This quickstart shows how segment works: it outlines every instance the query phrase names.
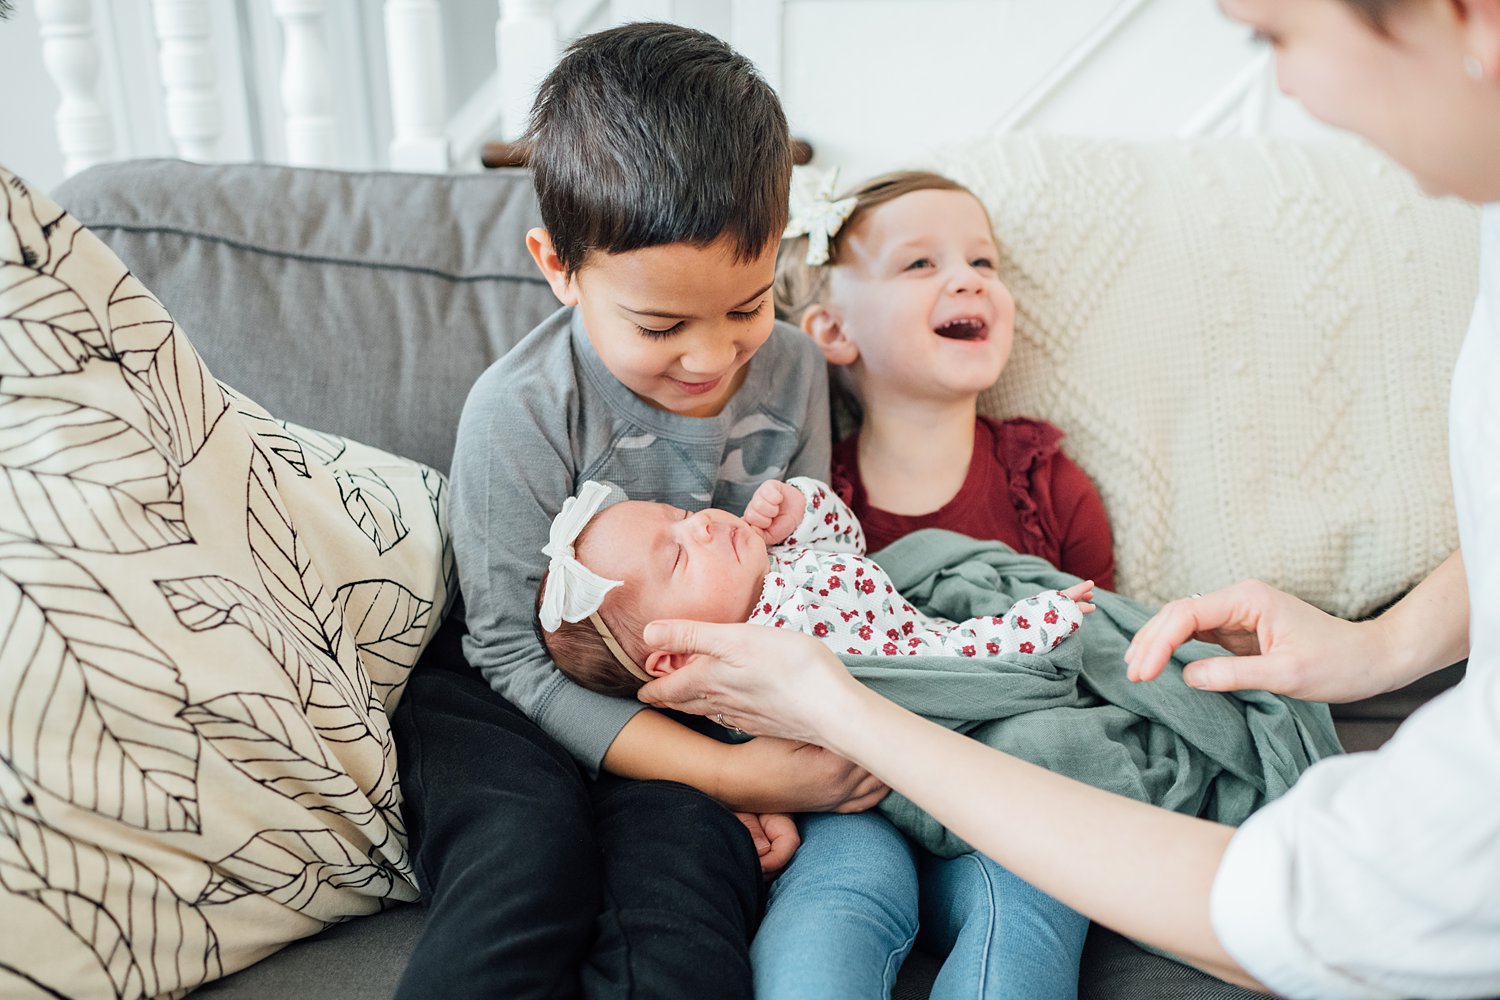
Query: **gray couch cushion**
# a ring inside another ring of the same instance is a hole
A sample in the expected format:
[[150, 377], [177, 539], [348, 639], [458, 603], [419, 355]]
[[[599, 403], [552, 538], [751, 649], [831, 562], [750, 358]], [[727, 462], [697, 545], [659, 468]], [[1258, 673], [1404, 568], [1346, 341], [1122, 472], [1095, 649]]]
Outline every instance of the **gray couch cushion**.
[[156, 159], [103, 165], [70, 178], [54, 196], [105, 241], [164, 303], [204, 357], [215, 376], [288, 420], [351, 437], [447, 471], [459, 410], [475, 376], [558, 306], [526, 252], [523, 235], [540, 222], [528, 174], [521, 170], [449, 176], [319, 171], [260, 165], [213, 166]]

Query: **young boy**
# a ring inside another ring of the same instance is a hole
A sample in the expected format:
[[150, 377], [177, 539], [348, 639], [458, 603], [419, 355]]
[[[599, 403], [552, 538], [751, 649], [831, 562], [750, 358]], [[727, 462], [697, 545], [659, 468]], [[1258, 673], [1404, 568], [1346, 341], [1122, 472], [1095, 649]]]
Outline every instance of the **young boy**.
[[[493, 978], [514, 963], [543, 967], [564, 993], [576, 991], [579, 965], [590, 992], [659, 997], [750, 996], [746, 943], [757, 915], [755, 854], [733, 816], [695, 788], [750, 814], [868, 807], [884, 791], [866, 775], [825, 751], [775, 740], [735, 746], [717, 742], [639, 704], [580, 689], [555, 669], [530, 626], [531, 599], [542, 573], [546, 525], [585, 478], [606, 480], [628, 492], [685, 506], [743, 508], [761, 478], [828, 474], [829, 448], [824, 370], [816, 348], [798, 330], [774, 323], [770, 294], [777, 245], [787, 217], [791, 146], [778, 100], [748, 61], [711, 36], [669, 24], [633, 24], [585, 37], [572, 47], [540, 87], [526, 139], [544, 226], [528, 233], [528, 247], [563, 307], [481, 376], [464, 405], [452, 468], [451, 520], [466, 614], [465, 657], [504, 699], [441, 676], [411, 704], [402, 778], [415, 809], [414, 854], [435, 906], [427, 940], [446, 927], [453, 940], [421, 948], [403, 984], [415, 996], [436, 981], [468, 991], [512, 995]], [[522, 739], [508, 698], [600, 780], [570, 781], [563, 793], [536, 776], [558, 768], [555, 754], [511, 746]], [[771, 834], [768, 868], [784, 863], [796, 839], [780, 816], [764, 824]], [[556, 879], [593, 904], [560, 906], [542, 898]], [[501, 896], [518, 892], [531, 902], [509, 905]], [[609, 775], [681, 782], [623, 782]], [[523, 910], [550, 907], [543, 922]]]

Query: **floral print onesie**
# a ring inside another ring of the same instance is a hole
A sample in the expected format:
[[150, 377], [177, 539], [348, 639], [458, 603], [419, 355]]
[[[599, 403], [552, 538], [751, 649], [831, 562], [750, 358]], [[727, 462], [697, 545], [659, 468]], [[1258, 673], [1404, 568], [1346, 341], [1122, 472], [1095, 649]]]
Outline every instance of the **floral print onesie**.
[[1045, 652], [1078, 630], [1083, 616], [1075, 601], [1054, 590], [1018, 601], [1002, 616], [971, 619], [958, 623], [920, 613], [897, 592], [884, 570], [865, 556], [864, 532], [852, 511], [825, 483], [799, 476], [788, 481], [807, 498], [801, 522], [782, 543], [768, 547], [771, 567], [749, 622], [805, 632], [816, 637], [838, 653], [870, 655], [937, 655], [970, 656]]

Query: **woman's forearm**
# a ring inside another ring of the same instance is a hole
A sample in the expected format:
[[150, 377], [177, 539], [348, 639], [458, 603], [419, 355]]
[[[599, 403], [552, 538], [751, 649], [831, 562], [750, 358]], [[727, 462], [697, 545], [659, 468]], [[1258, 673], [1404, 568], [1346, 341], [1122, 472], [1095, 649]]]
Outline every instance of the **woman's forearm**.
[[1461, 552], [1455, 552], [1400, 601], [1377, 619], [1375, 624], [1385, 632], [1385, 643], [1392, 656], [1406, 655], [1404, 659], [1394, 662], [1387, 691], [1403, 687], [1428, 674], [1459, 661], [1468, 655], [1470, 611], [1466, 576]]
[[1209, 913], [1211, 884], [1234, 829], [1139, 803], [1061, 776], [1002, 753], [915, 716], [858, 685], [848, 685], [824, 717], [828, 746], [874, 773], [980, 851], [1083, 914], [1126, 935], [1170, 951], [1215, 976], [1254, 988], [1262, 988], [1224, 951], [1212, 929]]

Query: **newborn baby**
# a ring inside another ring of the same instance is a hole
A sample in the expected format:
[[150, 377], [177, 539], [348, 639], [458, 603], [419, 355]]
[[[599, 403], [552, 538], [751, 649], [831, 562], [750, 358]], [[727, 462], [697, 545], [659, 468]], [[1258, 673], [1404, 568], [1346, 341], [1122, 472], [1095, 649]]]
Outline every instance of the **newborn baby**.
[[693, 513], [662, 504], [626, 500], [596, 513], [608, 490], [589, 482], [554, 521], [546, 553], [553, 558], [537, 598], [542, 638], [558, 668], [581, 685], [609, 694], [631, 696], [646, 681], [681, 667], [686, 657], [647, 648], [641, 635], [649, 622], [668, 618], [755, 623], [810, 633], [839, 653], [871, 655], [934, 655], [970, 656], [1043, 652], [1078, 630], [1083, 614], [1091, 610], [1092, 581], [1017, 601], [1004, 615], [956, 622], [924, 615], [901, 597], [879, 566], [864, 555], [863, 531], [853, 513], [825, 484], [807, 478], [762, 483], [741, 518], [713, 507]]

